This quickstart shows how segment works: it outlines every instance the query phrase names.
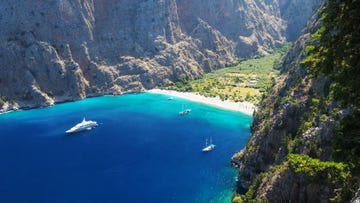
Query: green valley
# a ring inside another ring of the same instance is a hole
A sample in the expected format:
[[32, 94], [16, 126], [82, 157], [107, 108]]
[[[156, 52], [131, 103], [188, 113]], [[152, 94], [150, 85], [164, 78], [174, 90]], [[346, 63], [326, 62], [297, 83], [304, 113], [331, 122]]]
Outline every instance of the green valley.
[[247, 101], [256, 104], [258, 104], [261, 99], [263, 94], [269, 90], [274, 85], [274, 79], [279, 73], [279, 61], [281, 57], [292, 44], [288, 43], [280, 49], [269, 55], [247, 60], [240, 60], [238, 65], [217, 70], [206, 74], [200, 78], [193, 80], [189, 80], [186, 78], [182, 78], [177, 82], [168, 85], [164, 88], [183, 92], [187, 91], [196, 92], [203, 96], [212, 97], [219, 97], [223, 100], [229, 100], [237, 102], [240, 101]]

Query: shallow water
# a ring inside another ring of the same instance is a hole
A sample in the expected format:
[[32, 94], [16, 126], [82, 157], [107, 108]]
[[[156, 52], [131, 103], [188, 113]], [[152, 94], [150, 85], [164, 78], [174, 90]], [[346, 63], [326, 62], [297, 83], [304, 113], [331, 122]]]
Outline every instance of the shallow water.
[[[249, 135], [249, 126], [252, 118], [244, 114], [224, 110], [178, 98], [167, 100], [167, 96], [147, 93], [118, 96], [108, 96], [88, 99], [76, 102], [61, 104], [47, 108], [16, 112], [0, 115], [0, 202], [176, 202], [197, 202], [229, 202], [235, 182], [236, 172], [229, 164], [230, 159], [234, 152], [243, 148]], [[101, 125], [90, 131], [69, 135], [64, 132], [83, 119], [84, 115], [89, 120], [96, 120]], [[216, 147], [214, 151], [207, 153], [202, 152], [206, 139], [211, 137]], [[185, 116], [179, 116], [178, 112], [185, 108], [191, 108], [192, 112]]]

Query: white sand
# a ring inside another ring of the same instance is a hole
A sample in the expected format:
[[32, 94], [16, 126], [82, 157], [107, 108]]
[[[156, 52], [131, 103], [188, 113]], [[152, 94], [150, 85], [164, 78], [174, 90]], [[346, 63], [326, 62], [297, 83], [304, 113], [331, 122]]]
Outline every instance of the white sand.
[[148, 90], [149, 93], [160, 94], [169, 95], [169, 96], [182, 98], [201, 103], [218, 107], [225, 109], [234, 111], [238, 111], [249, 115], [252, 115], [255, 110], [256, 112], [256, 106], [253, 104], [249, 102], [235, 102], [227, 100], [223, 101], [218, 97], [208, 97], [202, 96], [196, 93], [188, 92], [181, 92], [170, 90], [151, 89], [153, 90]]

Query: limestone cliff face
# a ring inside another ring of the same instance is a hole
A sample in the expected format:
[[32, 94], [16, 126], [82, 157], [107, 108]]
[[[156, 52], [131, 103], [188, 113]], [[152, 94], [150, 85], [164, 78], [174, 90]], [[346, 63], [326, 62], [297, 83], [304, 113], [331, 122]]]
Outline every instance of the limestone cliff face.
[[236, 43], [236, 55], [243, 57], [250, 56], [258, 53], [265, 54], [273, 48], [280, 45], [285, 39], [283, 35], [285, 29], [284, 21], [279, 14], [279, 6], [276, 0], [266, 5], [265, 1], [246, 1], [242, 0], [238, 1], [213, 0], [209, 1], [196, 1], [184, 0], [178, 2], [178, 9], [183, 14], [179, 16], [185, 32], [191, 34], [198, 25], [199, 20], [207, 22], [211, 26], [218, 30], [227, 38]]
[[[220, 0], [199, 1], [177, 0], [80, 0], [58, 0], [50, 1], [31, 0], [27, 1], [0, 1], [0, 88], [0, 94], [2, 109], [7, 110], [14, 108], [29, 108], [105, 94], [120, 94], [126, 92], [139, 91], [183, 77], [194, 78], [206, 72], [236, 63], [236, 57], [250, 57], [259, 54], [265, 54], [285, 41], [288, 28], [286, 23], [292, 16], [281, 13], [287, 5], [295, 5], [296, 0], [253, 1], [245, 0]], [[305, 0], [304, 9], [311, 9], [313, 5], [311, 0]], [[306, 19], [310, 16], [302, 13], [295, 18]]]
[[318, 9], [320, 6], [324, 1], [322, 0], [305, 1], [301, 0], [294, 0], [290, 1], [284, 0], [279, 0], [280, 13], [281, 17], [285, 20], [285, 24], [287, 28], [285, 33], [285, 37], [290, 41], [294, 41], [299, 37], [301, 32], [305, 27], [308, 21], [308, 18], [304, 18], [304, 16], [310, 16], [313, 14], [314, 10]]

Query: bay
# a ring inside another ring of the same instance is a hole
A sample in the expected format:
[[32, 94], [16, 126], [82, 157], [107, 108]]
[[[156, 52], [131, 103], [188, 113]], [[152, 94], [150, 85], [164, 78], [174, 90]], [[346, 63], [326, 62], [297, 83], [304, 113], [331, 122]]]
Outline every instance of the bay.
[[[229, 111], [178, 98], [171, 100], [165, 95], [143, 93], [118, 96], [105, 96], [57, 105], [47, 108], [19, 111], [0, 115], [0, 202], [146, 202], [197, 202], [230, 202], [237, 172], [230, 166], [230, 159], [233, 154], [243, 148], [250, 134], [249, 129], [252, 117], [238, 112]], [[64, 132], [83, 119], [98, 121], [100, 125], [93, 130], [69, 135]], [[216, 146], [215, 150], [205, 153], [201, 151], [205, 144], [205, 140], [211, 138]], [[187, 107], [192, 110], [189, 115], [181, 116], [177, 113]]]

